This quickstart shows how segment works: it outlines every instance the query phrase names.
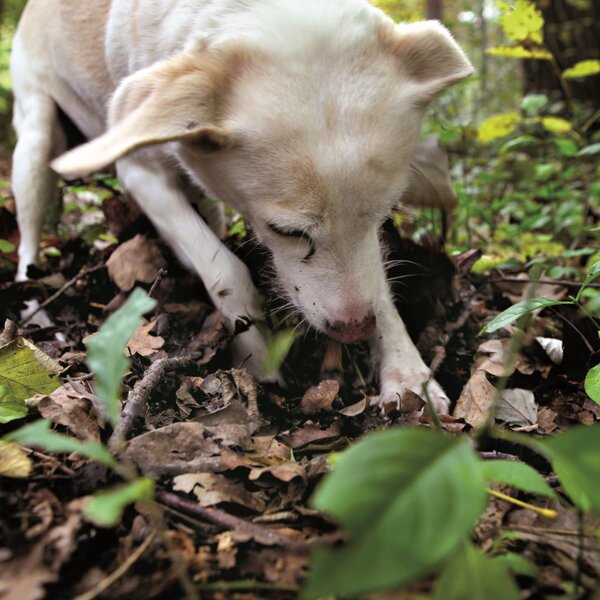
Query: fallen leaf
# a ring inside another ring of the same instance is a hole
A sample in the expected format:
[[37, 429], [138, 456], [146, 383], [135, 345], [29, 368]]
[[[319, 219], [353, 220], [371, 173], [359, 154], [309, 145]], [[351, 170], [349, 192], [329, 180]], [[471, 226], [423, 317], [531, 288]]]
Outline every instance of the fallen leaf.
[[87, 441], [98, 441], [100, 438], [98, 422], [91, 414], [93, 410], [91, 402], [79, 394], [69, 382], [56, 390], [51, 394], [42, 398], [38, 405], [38, 409], [43, 417], [51, 419], [55, 423], [65, 426], [79, 439]]
[[496, 418], [512, 425], [519, 426], [532, 426], [537, 424], [538, 409], [533, 392], [524, 389], [516, 388], [504, 390], [500, 401], [496, 410]]
[[331, 412], [333, 403], [338, 396], [339, 388], [339, 383], [334, 380], [323, 380], [316, 386], [309, 388], [303, 397], [300, 404], [301, 410], [304, 414], [314, 414], [320, 412]]
[[122, 291], [128, 291], [132, 289], [137, 281], [145, 283], [152, 283], [157, 277], [159, 268], [164, 264], [160, 250], [155, 240], [150, 240], [140, 234], [121, 244], [112, 254], [106, 264], [109, 276]]
[[6, 387], [10, 394], [18, 400], [25, 400], [37, 394], [50, 394], [62, 384], [57, 376], [61, 369], [57, 362], [26, 339], [19, 337], [0, 348], [0, 384]]
[[369, 406], [369, 398], [364, 395], [363, 399], [356, 403], [345, 407], [337, 411], [339, 413], [343, 415], [348, 417], [352, 417], [357, 416], [363, 413]]
[[484, 371], [477, 370], [473, 374], [463, 389], [456, 405], [453, 416], [457, 418], [461, 418], [471, 425], [476, 426], [480, 424], [486, 419], [492, 404], [496, 391], [494, 387], [487, 379]]
[[252, 491], [248, 490], [238, 483], [232, 481], [223, 475], [211, 473], [198, 473], [196, 474], [184, 474], [175, 477], [173, 481], [173, 490], [188, 493], [193, 493], [197, 498], [201, 506], [208, 507], [224, 503], [238, 504], [256, 512], [263, 512], [267, 505], [267, 495], [261, 491]]
[[7, 443], [0, 440], [0, 476], [15, 478], [25, 478], [30, 475], [33, 467], [32, 463], [23, 449], [19, 446], [13, 443]]
[[127, 355], [129, 351], [132, 355], [136, 353], [142, 356], [148, 356], [162, 348], [165, 342], [164, 338], [156, 335], [149, 335], [156, 325], [156, 319], [148, 323], [140, 325], [127, 344], [125, 351]]
[[324, 429], [316, 423], [307, 423], [302, 427], [295, 428], [290, 433], [280, 436], [283, 441], [291, 448], [295, 450], [306, 446], [313, 443], [323, 442], [337, 438], [341, 436], [341, 430], [339, 422], [334, 422], [328, 427]]
[[558, 415], [555, 411], [550, 408], [546, 407], [542, 407], [538, 412], [538, 416], [537, 420], [539, 429], [540, 429], [545, 433], [550, 433], [557, 429], [558, 426], [555, 421]]
[[535, 338], [552, 362], [559, 365], [562, 363], [564, 352], [563, 344], [562, 340], [548, 337], [539, 336]]

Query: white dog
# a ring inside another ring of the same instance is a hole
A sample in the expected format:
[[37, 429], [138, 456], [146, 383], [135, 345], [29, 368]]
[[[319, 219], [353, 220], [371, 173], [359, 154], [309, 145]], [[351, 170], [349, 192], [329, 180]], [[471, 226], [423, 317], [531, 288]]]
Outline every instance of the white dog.
[[[184, 173], [211, 196], [238, 210], [251, 224], [257, 236], [270, 251], [284, 291], [313, 327], [346, 344], [369, 338], [380, 366], [381, 404], [398, 403], [406, 390], [426, 391], [438, 410], [447, 410], [448, 400], [411, 342], [388, 289], [377, 229], [409, 185], [409, 163], [417, 143], [422, 116], [435, 93], [470, 75], [474, 69], [445, 28], [435, 21], [399, 25], [363, 0], [29, 0], [13, 43], [12, 72], [16, 100], [14, 122], [18, 136], [13, 165], [13, 183], [21, 235], [18, 278], [25, 279], [27, 266], [37, 261], [40, 230], [47, 203], [55, 188], [55, 172], [67, 177], [81, 176], [114, 163], [123, 186], [133, 196], [185, 264], [200, 275], [212, 299], [232, 328], [237, 320], [261, 320], [261, 305], [246, 267], [219, 241], [223, 233], [222, 210], [213, 210], [202, 219], [190, 204], [194, 196], [180, 182]], [[255, 326], [236, 338], [237, 356], [252, 356], [246, 365], [259, 377], [274, 376], [260, 371], [267, 347]], [[57, 114], [58, 106], [90, 141], [59, 157], [67, 148]]]

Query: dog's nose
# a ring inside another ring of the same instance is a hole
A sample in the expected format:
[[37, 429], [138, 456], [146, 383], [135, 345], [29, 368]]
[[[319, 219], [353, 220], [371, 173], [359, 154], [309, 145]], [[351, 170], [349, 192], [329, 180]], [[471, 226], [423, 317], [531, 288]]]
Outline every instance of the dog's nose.
[[353, 343], [365, 340], [371, 336], [375, 329], [376, 321], [375, 314], [371, 313], [361, 320], [355, 319], [347, 321], [337, 321], [333, 323], [326, 322], [326, 332], [331, 338], [342, 343]]

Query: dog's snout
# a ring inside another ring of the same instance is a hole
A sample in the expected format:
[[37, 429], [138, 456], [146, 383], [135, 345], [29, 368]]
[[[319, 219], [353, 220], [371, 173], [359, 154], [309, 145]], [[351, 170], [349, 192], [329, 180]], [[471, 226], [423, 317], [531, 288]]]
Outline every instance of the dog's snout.
[[332, 323], [326, 321], [326, 330], [328, 335], [335, 340], [344, 343], [353, 343], [365, 340], [369, 338], [375, 330], [376, 320], [375, 314], [371, 313], [362, 319], [353, 319], [346, 321], [339, 320]]

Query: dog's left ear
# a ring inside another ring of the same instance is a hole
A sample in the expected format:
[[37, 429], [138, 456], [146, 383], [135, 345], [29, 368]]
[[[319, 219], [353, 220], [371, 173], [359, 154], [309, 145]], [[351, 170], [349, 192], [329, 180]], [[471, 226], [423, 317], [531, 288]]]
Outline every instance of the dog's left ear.
[[451, 85], [469, 76], [474, 72], [474, 68], [452, 36], [444, 26], [437, 21], [425, 21], [415, 23], [394, 25], [389, 22], [385, 22], [380, 31], [380, 40], [386, 50], [392, 52], [398, 59], [403, 73], [422, 90], [423, 96], [429, 97]]

